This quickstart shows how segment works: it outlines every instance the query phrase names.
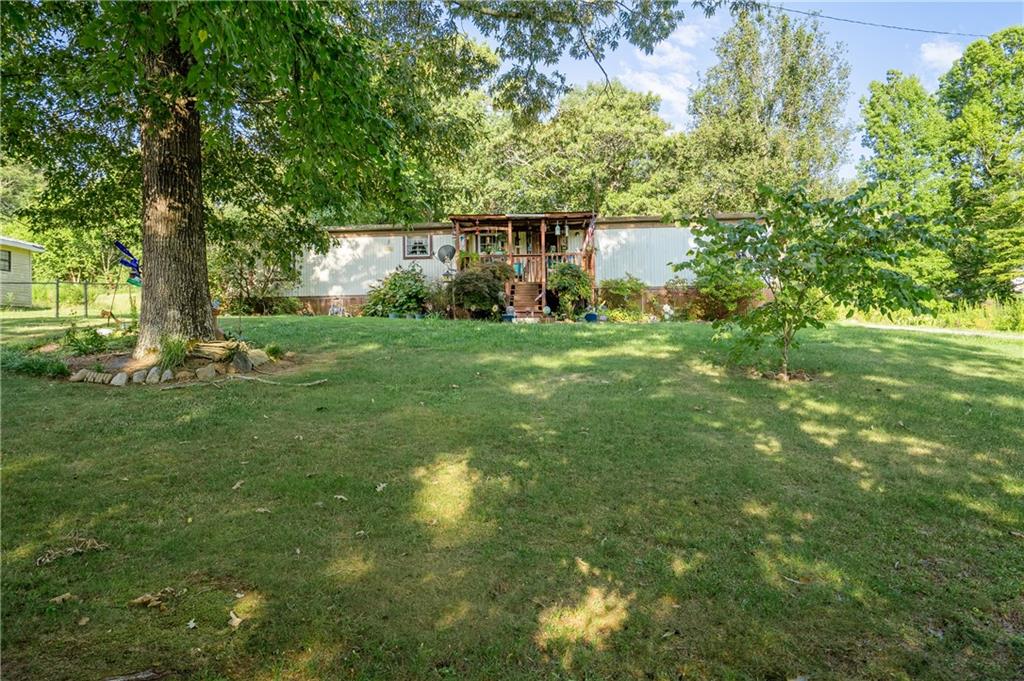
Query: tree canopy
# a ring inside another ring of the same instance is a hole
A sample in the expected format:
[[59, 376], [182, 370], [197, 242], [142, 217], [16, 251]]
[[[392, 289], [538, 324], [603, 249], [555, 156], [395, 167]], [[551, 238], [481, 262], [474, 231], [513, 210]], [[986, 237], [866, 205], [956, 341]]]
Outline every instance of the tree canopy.
[[[325, 247], [326, 235], [318, 226], [325, 216], [343, 217], [369, 205], [399, 217], [421, 217], [428, 212], [436, 186], [431, 171], [438, 157], [454, 152], [465, 121], [441, 105], [492, 78], [495, 100], [527, 117], [541, 111], [564, 87], [564, 79], [551, 67], [562, 54], [600, 58], [624, 40], [647, 50], [671, 32], [683, 14], [672, 0], [519, 2], [515, 0], [422, 0], [418, 2], [231, 3], [179, 1], [141, 4], [96, 2], [3, 3], [2, 91], [4, 147], [13, 160], [29, 162], [45, 171], [47, 182], [38, 217], [95, 226], [121, 220], [142, 194], [142, 235], [145, 282], [138, 353], [151, 348], [164, 333], [207, 338], [213, 330], [206, 276], [205, 245], [210, 207], [229, 203], [257, 217], [244, 234], [274, 252], [279, 244]], [[463, 24], [473, 25], [495, 45], [496, 59], [467, 39]]]
[[941, 248], [929, 249], [910, 261], [909, 267], [947, 297], [973, 301], [1008, 295], [1015, 280], [1024, 277], [1024, 51], [1024, 28], [1013, 27], [971, 44], [941, 79], [937, 93], [928, 93], [917, 78], [890, 71], [885, 81], [871, 83], [868, 97], [862, 100], [865, 145], [873, 153], [860, 164], [862, 177], [873, 184], [874, 199], [887, 202], [893, 211], [920, 217], [930, 224], [931, 233], [942, 240]]

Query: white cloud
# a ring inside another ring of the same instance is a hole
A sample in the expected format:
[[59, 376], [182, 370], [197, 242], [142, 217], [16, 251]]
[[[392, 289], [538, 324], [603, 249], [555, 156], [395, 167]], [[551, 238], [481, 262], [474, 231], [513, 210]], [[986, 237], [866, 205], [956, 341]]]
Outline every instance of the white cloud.
[[630, 89], [642, 92], [650, 92], [660, 97], [662, 101], [661, 111], [664, 118], [676, 127], [680, 127], [687, 114], [689, 97], [689, 89], [694, 82], [683, 72], [637, 71], [627, 68], [620, 77], [621, 81]]
[[952, 42], [941, 38], [933, 42], [925, 42], [920, 45], [920, 58], [924, 65], [932, 71], [941, 72], [947, 71], [962, 54], [962, 46], [958, 43]]
[[662, 99], [662, 114], [674, 127], [681, 127], [686, 120], [690, 89], [696, 77], [696, 55], [693, 49], [710, 40], [707, 21], [686, 23], [680, 26], [664, 41], [658, 44], [650, 55], [639, 50], [635, 51], [637, 68], [625, 68], [619, 77], [626, 86], [635, 90], [654, 93]]

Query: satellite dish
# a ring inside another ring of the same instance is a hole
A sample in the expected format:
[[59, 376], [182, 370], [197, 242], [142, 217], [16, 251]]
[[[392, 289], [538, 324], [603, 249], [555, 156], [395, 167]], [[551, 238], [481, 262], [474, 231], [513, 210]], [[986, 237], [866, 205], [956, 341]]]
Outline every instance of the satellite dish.
[[446, 265], [450, 264], [455, 255], [456, 251], [455, 246], [448, 244], [442, 246], [436, 251], [436, 258]]

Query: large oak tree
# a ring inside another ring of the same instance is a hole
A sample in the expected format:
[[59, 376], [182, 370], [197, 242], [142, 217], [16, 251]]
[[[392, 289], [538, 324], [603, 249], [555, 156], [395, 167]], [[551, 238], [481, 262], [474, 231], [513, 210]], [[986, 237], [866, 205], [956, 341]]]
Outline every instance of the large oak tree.
[[[212, 334], [206, 258], [207, 216], [210, 206], [225, 202], [274, 218], [273, 243], [324, 246], [321, 220], [371, 205], [390, 207], [396, 217], [421, 215], [434, 183], [429, 168], [454, 147], [461, 119], [445, 117], [436, 104], [481, 84], [489, 76], [497, 102], [527, 116], [541, 112], [564, 87], [564, 79], [552, 67], [561, 56], [600, 59], [623, 40], [648, 50], [670, 33], [683, 15], [673, 0], [555, 0], [546, 4], [516, 0], [422, 0], [418, 2], [177, 2], [6, 2], [0, 5], [4, 34], [2, 60], [3, 141], [8, 157], [41, 166], [48, 180], [44, 203], [91, 220], [93, 226], [105, 218], [102, 206], [133, 192], [140, 195], [144, 288], [137, 355], [157, 347], [164, 334], [205, 339]], [[474, 26], [493, 46], [501, 67], [467, 38], [464, 26]], [[259, 220], [245, 238], [262, 239]], [[708, 12], [724, 2], [711, 0], [701, 3]]]

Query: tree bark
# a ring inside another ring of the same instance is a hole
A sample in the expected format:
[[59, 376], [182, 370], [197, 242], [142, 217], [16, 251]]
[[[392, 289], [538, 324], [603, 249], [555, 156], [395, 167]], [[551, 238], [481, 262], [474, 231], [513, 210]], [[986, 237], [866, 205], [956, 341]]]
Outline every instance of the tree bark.
[[142, 268], [143, 290], [138, 339], [134, 355], [140, 357], [158, 348], [162, 336], [179, 336], [191, 339], [212, 339], [214, 335], [208, 280], [202, 186], [201, 126], [195, 99], [183, 85], [191, 64], [191, 56], [182, 53], [176, 40], [172, 39], [161, 50], [147, 54], [145, 61], [146, 84], [151, 91], [142, 108], [141, 142], [143, 205], [142, 216]]

